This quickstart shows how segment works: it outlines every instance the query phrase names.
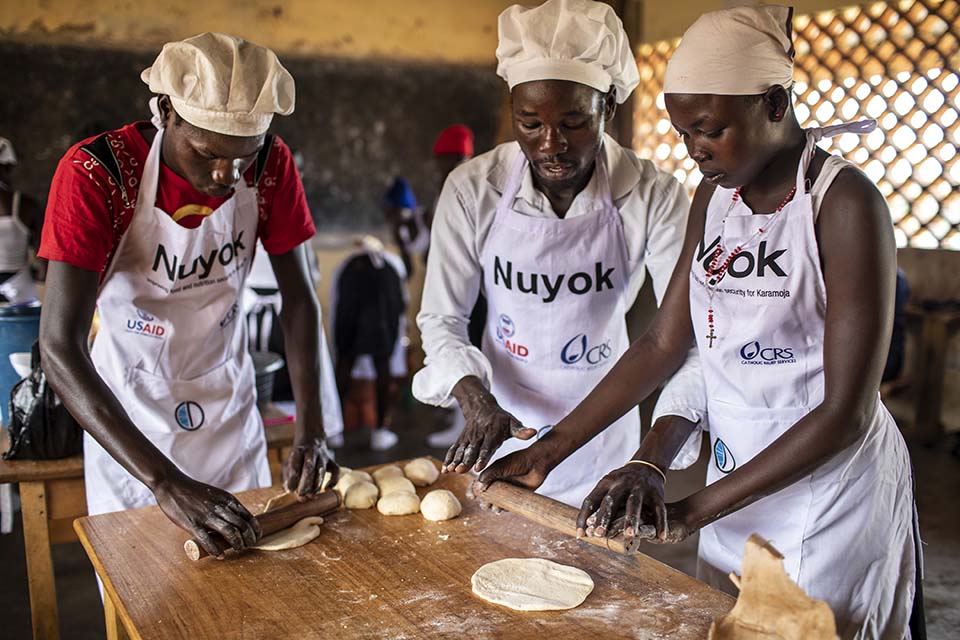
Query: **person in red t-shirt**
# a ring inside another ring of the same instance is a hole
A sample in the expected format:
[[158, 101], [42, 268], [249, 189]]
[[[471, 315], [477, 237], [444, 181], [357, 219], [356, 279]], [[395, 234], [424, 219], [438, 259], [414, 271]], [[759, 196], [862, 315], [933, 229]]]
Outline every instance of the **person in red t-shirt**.
[[[39, 255], [50, 261], [40, 340], [42, 359], [50, 384], [85, 430], [84, 457], [88, 509], [93, 514], [157, 503], [170, 519], [195, 537], [210, 554], [221, 558], [228, 545], [239, 552], [260, 538], [259, 525], [231, 492], [269, 485], [270, 480], [240, 297], [259, 237], [270, 257], [284, 303], [281, 317], [298, 417], [294, 447], [284, 467], [284, 484], [304, 498], [317, 493], [325, 470], [336, 480], [339, 470], [326, 447], [320, 400], [320, 309], [307, 271], [306, 246], [315, 231], [290, 150], [279, 138], [266, 133], [274, 113], [290, 114], [294, 106], [294, 81], [272, 51], [231, 36], [209, 33], [165, 45], [154, 64], [141, 75], [153, 93], [154, 124], [139, 122], [84, 140], [70, 149], [59, 164], [51, 189]], [[101, 325], [91, 350], [86, 343], [96, 305]]]

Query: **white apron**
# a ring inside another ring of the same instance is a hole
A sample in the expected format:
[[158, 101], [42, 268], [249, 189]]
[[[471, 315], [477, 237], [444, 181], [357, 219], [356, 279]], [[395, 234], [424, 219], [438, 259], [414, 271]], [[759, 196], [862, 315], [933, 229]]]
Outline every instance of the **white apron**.
[[[603, 154], [599, 155], [596, 167], [600, 195], [593, 203], [593, 213], [566, 219], [533, 217], [514, 211], [512, 207], [528, 165], [525, 155], [519, 153], [500, 201], [482, 255], [484, 293], [489, 305], [482, 350], [492, 365], [492, 393], [502, 407], [516, 417], [524, 426], [537, 429], [557, 423], [579, 404], [624, 353], [629, 345], [625, 319], [629, 275], [627, 251], [620, 214], [613, 204]], [[639, 446], [640, 426], [638, 410], [632, 410], [556, 467], [537, 492], [577, 508], [606, 473], [624, 464]], [[495, 459], [528, 446], [533, 442], [510, 437], [497, 452]]]
[[[708, 206], [704, 234], [690, 273], [691, 314], [709, 395], [708, 412], [712, 451], [706, 482], [712, 483], [749, 461], [824, 400], [823, 343], [827, 300], [814, 227], [819, 200], [815, 203], [805, 177], [822, 130], [809, 130], [806, 150], [798, 170], [796, 196], [779, 214], [754, 215], [740, 199], [732, 205], [734, 191], [717, 187]], [[786, 571], [810, 596], [827, 601], [835, 613], [841, 638], [905, 638], [914, 593], [916, 569], [910, 466], [905, 442], [877, 395], [870, 426], [864, 437], [803, 479], [702, 529], [699, 543], [700, 577], [720, 588], [728, 589], [727, 573], [740, 571], [746, 539], [753, 531], [768, 539], [784, 554]], [[715, 312], [714, 334], [708, 327], [709, 296], [703, 279], [720, 237], [726, 253], [741, 243], [744, 247], [717, 284], [712, 303]], [[828, 129], [827, 136], [847, 130], [842, 127]], [[755, 236], [761, 226], [766, 233]]]
[[[246, 328], [241, 309], [243, 285], [251, 264], [257, 231], [258, 211], [256, 192], [240, 180], [233, 195], [196, 229], [183, 228], [155, 205], [163, 130], [157, 132], [145, 164], [138, 200], [131, 224], [123, 236], [97, 295], [100, 326], [91, 354], [98, 372], [124, 407], [133, 422], [156, 447], [190, 477], [231, 492], [269, 486], [271, 481], [261, 418], [257, 410], [254, 369], [247, 347]], [[155, 504], [152, 492], [124, 469], [86, 433], [84, 445], [85, 477], [88, 511], [95, 514]]]

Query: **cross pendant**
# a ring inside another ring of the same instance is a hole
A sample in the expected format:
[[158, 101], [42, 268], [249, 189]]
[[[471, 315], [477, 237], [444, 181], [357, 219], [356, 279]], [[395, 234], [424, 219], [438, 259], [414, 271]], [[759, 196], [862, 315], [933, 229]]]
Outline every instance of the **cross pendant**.
[[705, 336], [709, 341], [708, 348], [712, 348], [714, 340], [718, 337], [714, 334], [713, 328], [711, 326], [710, 330], [710, 334], [706, 336]]

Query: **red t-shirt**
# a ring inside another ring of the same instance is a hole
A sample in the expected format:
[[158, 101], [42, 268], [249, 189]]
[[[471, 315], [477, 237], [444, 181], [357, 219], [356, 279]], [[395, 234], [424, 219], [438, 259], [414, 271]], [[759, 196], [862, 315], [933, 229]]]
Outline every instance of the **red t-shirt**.
[[[59, 163], [51, 185], [38, 256], [104, 274], [120, 239], [132, 220], [149, 145], [138, 129], [152, 128], [151, 123], [137, 122], [104, 134], [109, 144], [99, 146], [116, 161], [110, 170], [101, 163], [114, 161], [96, 157], [82, 148], [101, 136], [94, 136], [71, 147]], [[273, 142], [263, 161], [257, 185], [259, 205], [258, 236], [267, 252], [274, 255], [286, 253], [314, 235], [315, 231], [301, 182], [289, 147], [277, 136], [272, 137]], [[178, 224], [195, 229], [205, 216], [188, 214], [197, 207], [215, 210], [231, 196], [216, 198], [199, 193], [183, 178], [161, 163], [159, 173], [156, 206], [172, 216], [183, 209]], [[249, 186], [255, 183], [257, 162], [243, 174]], [[119, 170], [122, 187], [112, 175]]]

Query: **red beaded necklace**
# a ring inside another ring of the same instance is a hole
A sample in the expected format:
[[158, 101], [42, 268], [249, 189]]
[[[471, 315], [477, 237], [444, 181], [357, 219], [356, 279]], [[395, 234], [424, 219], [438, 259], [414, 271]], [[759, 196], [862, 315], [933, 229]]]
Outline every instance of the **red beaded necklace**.
[[[722, 265], [718, 263], [724, 252], [721, 238], [706, 270], [706, 278], [704, 285], [708, 294], [708, 325], [709, 333], [706, 337], [709, 341], [708, 348], [712, 348], [714, 340], [718, 338], [715, 334], [713, 299], [717, 285], [722, 279], [733, 260], [740, 254], [745, 247], [751, 244], [754, 239], [764, 234], [766, 230], [762, 226], [751, 237], [736, 246], [727, 256]], [[771, 217], [777, 216], [793, 198], [796, 192], [796, 185], [794, 185]], [[726, 213], [727, 216], [741, 197], [741, 187], [738, 187], [733, 194], [730, 205]]]

